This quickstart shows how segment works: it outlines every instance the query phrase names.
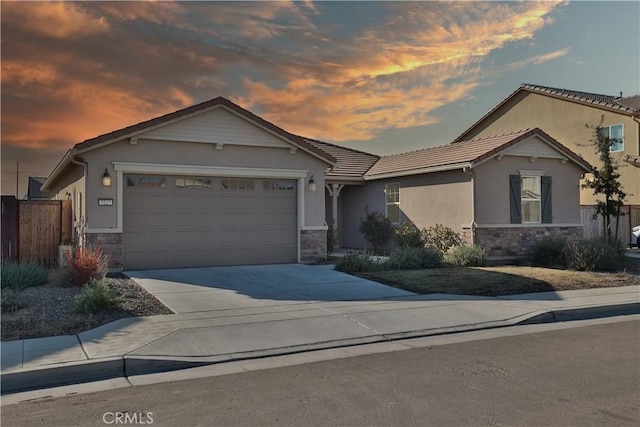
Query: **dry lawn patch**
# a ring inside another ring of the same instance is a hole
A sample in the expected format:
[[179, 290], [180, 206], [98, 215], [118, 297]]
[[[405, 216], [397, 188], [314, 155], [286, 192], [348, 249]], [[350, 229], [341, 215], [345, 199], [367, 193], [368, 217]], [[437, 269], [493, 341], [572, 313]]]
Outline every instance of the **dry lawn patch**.
[[640, 285], [640, 276], [626, 272], [614, 273], [583, 272], [539, 267], [516, 266], [502, 266], [498, 267], [449, 267], [432, 269], [401, 271], [385, 271], [359, 274], [359, 276], [395, 287], [419, 294], [437, 293], [486, 296], [498, 296], [540, 292]]

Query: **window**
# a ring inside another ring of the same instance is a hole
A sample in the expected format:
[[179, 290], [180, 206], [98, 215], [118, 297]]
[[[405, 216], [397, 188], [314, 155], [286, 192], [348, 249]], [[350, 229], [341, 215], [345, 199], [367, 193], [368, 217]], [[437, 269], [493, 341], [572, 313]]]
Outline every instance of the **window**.
[[156, 188], [164, 188], [166, 184], [166, 180], [164, 177], [154, 176], [127, 176], [127, 186], [130, 187]]
[[385, 184], [386, 215], [386, 216], [390, 221], [392, 223], [400, 223], [400, 188], [399, 183], [392, 183], [388, 184]]
[[511, 175], [509, 183], [510, 198], [510, 222], [513, 224], [530, 223], [552, 223], [552, 209], [551, 176], [543, 176], [543, 172], [533, 171], [522, 171], [530, 174], [515, 175]]
[[268, 180], [263, 180], [263, 190], [268, 191], [293, 191], [295, 188], [295, 183], [292, 181]]
[[212, 188], [212, 180], [208, 178], [176, 178], [176, 188]]
[[600, 128], [600, 135], [610, 138], [612, 143], [610, 147], [610, 152], [619, 152], [624, 151], [624, 130], [622, 124], [616, 124], [618, 125], [604, 126]]
[[541, 183], [540, 176], [523, 176], [521, 179], [521, 201], [522, 223], [541, 223]]
[[254, 190], [254, 180], [240, 179], [221, 179], [221, 189], [226, 190]]

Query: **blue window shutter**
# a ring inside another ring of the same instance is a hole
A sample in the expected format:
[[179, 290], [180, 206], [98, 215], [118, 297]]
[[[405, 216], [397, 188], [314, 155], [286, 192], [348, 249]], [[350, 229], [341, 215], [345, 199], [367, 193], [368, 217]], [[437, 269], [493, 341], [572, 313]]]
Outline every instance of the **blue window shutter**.
[[513, 224], [517, 224], [521, 223], [521, 179], [520, 175], [510, 175], [510, 190], [509, 188], [510, 196], [510, 222]]
[[541, 176], [541, 203], [542, 219], [542, 223], [552, 223], [552, 199], [551, 180], [551, 176]]

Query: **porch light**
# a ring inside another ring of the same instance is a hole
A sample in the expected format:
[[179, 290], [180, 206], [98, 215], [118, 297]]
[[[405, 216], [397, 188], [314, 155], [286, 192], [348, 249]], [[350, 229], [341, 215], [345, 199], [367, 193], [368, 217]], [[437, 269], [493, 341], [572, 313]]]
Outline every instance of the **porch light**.
[[110, 187], [111, 185], [111, 178], [109, 174], [107, 169], [105, 168], [104, 174], [102, 176], [102, 186], [105, 187]]
[[311, 192], [315, 192], [317, 187], [314, 179], [314, 176], [312, 175], [309, 180], [308, 187], [308, 191]]

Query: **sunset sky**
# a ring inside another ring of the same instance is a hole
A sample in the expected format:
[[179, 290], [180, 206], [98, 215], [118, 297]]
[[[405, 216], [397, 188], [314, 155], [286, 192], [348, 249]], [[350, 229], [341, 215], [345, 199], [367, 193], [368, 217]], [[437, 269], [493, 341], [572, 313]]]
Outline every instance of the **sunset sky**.
[[405, 151], [448, 143], [524, 82], [596, 93], [633, 95], [640, 94], [640, 2], [620, 2], [304, 2], [1, 2], [1, 117], [2, 195], [15, 194], [16, 161], [20, 162], [19, 197], [25, 196], [27, 176], [47, 176], [66, 150], [77, 142], [222, 95], [290, 132], [380, 154]]

